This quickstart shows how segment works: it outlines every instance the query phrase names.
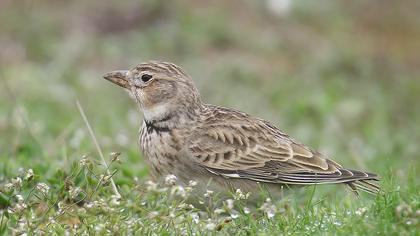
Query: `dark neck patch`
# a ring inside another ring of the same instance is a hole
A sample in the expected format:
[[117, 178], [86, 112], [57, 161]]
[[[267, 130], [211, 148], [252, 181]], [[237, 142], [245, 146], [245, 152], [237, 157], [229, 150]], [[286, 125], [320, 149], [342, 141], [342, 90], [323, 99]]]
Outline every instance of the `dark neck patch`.
[[173, 116], [172, 115], [168, 115], [159, 120], [144, 120], [146, 125], [147, 131], [147, 133], [152, 133], [154, 130], [156, 133], [163, 132], [170, 132], [170, 128], [169, 127], [164, 125], [163, 123], [171, 119], [172, 119]]

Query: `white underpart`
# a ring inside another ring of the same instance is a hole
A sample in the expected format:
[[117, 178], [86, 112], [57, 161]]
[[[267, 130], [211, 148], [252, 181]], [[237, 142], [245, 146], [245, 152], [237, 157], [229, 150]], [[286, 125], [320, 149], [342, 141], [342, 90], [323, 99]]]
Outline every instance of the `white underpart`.
[[162, 117], [164, 116], [167, 111], [167, 104], [159, 104], [161, 105], [156, 105], [150, 108], [145, 109], [144, 107], [143, 110], [144, 118], [147, 120], [157, 120]]

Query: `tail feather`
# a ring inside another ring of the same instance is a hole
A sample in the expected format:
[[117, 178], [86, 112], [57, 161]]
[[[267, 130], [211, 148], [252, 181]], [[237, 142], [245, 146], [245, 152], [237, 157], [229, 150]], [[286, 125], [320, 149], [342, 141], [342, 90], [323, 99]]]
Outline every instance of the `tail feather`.
[[354, 185], [354, 183], [350, 182], [345, 185], [348, 186], [353, 193], [357, 196], [359, 196], [359, 192], [358, 191], [357, 186]]
[[362, 174], [365, 176], [363, 177], [356, 178], [352, 179], [350, 177], [348, 182], [343, 182], [345, 183], [349, 186], [356, 195], [360, 195], [358, 193], [359, 190], [372, 194], [378, 194], [380, 191], [380, 187], [376, 184], [371, 181], [379, 181], [379, 179], [377, 175], [376, 174], [359, 171], [351, 170], [345, 170], [355, 174], [353, 175], [356, 176]]
[[277, 183], [291, 185], [302, 185], [325, 184], [346, 184], [358, 196], [359, 190], [373, 194], [379, 193], [380, 189], [378, 185], [371, 182], [379, 181], [379, 177], [375, 174], [361, 171], [341, 168], [332, 173], [324, 172], [303, 171], [299, 172], [276, 172], [275, 170], [269, 171], [259, 168], [253, 168], [245, 170], [232, 170], [209, 168], [205, 168], [212, 173], [220, 175], [229, 178], [241, 178], [268, 183]]
[[356, 191], [361, 190], [371, 194], [377, 194], [380, 192], [380, 188], [377, 185], [370, 182], [367, 181], [369, 180], [364, 180], [360, 181], [357, 181], [348, 183], [348, 184], [352, 184], [356, 189]]
[[356, 170], [346, 169], [340, 169], [338, 173], [332, 174], [317, 174], [308, 172], [306, 173], [299, 173], [287, 174], [279, 175], [282, 182], [289, 184], [308, 184], [306, 185], [315, 184], [340, 183], [346, 184], [356, 195], [359, 195], [359, 190], [372, 194], [378, 194], [380, 191], [380, 187], [376, 184], [372, 182], [380, 180], [376, 174]]

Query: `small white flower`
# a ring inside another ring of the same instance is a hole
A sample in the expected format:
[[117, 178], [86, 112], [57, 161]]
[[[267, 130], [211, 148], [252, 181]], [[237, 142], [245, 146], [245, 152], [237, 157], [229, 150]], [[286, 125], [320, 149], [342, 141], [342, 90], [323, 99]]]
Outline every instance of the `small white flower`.
[[215, 214], [221, 214], [225, 212], [225, 210], [221, 208], [216, 208], [214, 211]]
[[4, 185], [4, 189], [6, 192], [10, 192], [13, 191], [14, 187], [14, 184], [12, 183], [8, 183]]
[[167, 175], [165, 178], [165, 184], [168, 185], [175, 185], [176, 181], [177, 181], [177, 177], [175, 175], [169, 174], [171, 175]]
[[90, 160], [89, 160], [87, 155], [83, 155], [81, 160], [79, 161], [79, 165], [83, 167], [87, 166], [90, 162]]
[[234, 200], [232, 199], [227, 199], [225, 202], [227, 207], [230, 209], [233, 209], [234, 207]]
[[197, 224], [199, 223], [199, 216], [196, 212], [192, 212], [194, 213], [191, 213], [191, 217], [193, 222]]
[[84, 205], [85, 208], [89, 209], [93, 208], [94, 205], [93, 202], [86, 202]]
[[188, 184], [188, 186], [193, 187], [197, 185], [197, 182], [193, 180], [190, 180]]
[[150, 180], [149, 179], [146, 183], [147, 189], [149, 191], [153, 191], [158, 189], [158, 184]]
[[233, 212], [232, 210], [230, 215], [232, 219], [235, 219], [239, 217], [239, 213], [237, 211], [233, 210]]
[[265, 212], [267, 213], [267, 217], [269, 218], [273, 218], [274, 217], [276, 213], [276, 209], [272, 207], [271, 207]]
[[242, 189], [236, 189], [236, 191], [234, 195], [234, 199], [236, 200], [247, 199], [249, 198], [250, 193], [245, 194], [240, 190]]
[[192, 192], [193, 188], [189, 186], [186, 186], [185, 188], [185, 192], [189, 193]]
[[214, 191], [210, 190], [206, 190], [206, 194], [205, 192], [204, 197], [209, 197], [213, 195]]
[[28, 169], [25, 173], [24, 180], [25, 180], [27, 181], [32, 179], [34, 175], [34, 173], [32, 169]]
[[66, 204], [62, 201], [60, 201], [60, 203], [59, 201], [57, 205], [59, 210], [61, 210], [66, 207]]
[[78, 187], [72, 188], [74, 187], [70, 187], [69, 194], [70, 194], [70, 198], [73, 199], [77, 198], [82, 191], [82, 189]]
[[248, 207], [244, 207], [243, 210], [245, 214], [249, 214], [251, 211]]
[[273, 218], [275, 215], [277, 211], [277, 207], [273, 204], [271, 204], [271, 199], [269, 198], [267, 198], [265, 203], [262, 205], [260, 209], [264, 211], [267, 215], [268, 218]]
[[21, 212], [27, 208], [27, 206], [24, 202], [20, 202], [16, 204], [14, 208], [14, 212]]
[[24, 202], [24, 197], [23, 199], [22, 195], [18, 194], [14, 196], [16, 197], [18, 202]]
[[112, 195], [111, 198], [110, 205], [115, 206], [121, 205], [120, 204], [121, 196], [116, 195]]
[[104, 184], [104, 185], [108, 183], [112, 177], [112, 175], [110, 174], [106, 174], [108, 175], [100, 175], [100, 179], [102, 180], [102, 184]]
[[44, 235], [47, 233], [41, 229], [37, 228], [38, 229], [35, 229], [33, 233], [35, 234], [33, 235]]
[[356, 215], [361, 216], [367, 211], [367, 208], [366, 207], [362, 207], [362, 208], [357, 209], [355, 213]]
[[189, 206], [185, 203], [180, 203], [177, 207], [180, 209], [187, 209], [188, 207]]
[[122, 154], [118, 152], [111, 152], [110, 154], [110, 158], [111, 162], [115, 162], [115, 161], [119, 162], [120, 161], [119, 156]]
[[48, 219], [51, 224], [56, 224], [56, 220], [52, 217], [50, 216]]
[[50, 188], [47, 184], [43, 183], [39, 183], [36, 185], [36, 189], [45, 195], [48, 194]]
[[[30, 224], [27, 220], [23, 219], [21, 219], [18, 221], [18, 225], [17, 229], [20, 231], [27, 231], [28, 229], [28, 224]], [[25, 232], [24, 235], [26, 234]]]
[[210, 231], [214, 230], [216, 228], [216, 224], [212, 223], [214, 222], [209, 222], [209, 223], [205, 225], [205, 228]]
[[13, 185], [18, 188], [21, 188], [22, 186], [22, 179], [19, 177], [15, 177], [17, 178], [14, 178], [11, 180]]

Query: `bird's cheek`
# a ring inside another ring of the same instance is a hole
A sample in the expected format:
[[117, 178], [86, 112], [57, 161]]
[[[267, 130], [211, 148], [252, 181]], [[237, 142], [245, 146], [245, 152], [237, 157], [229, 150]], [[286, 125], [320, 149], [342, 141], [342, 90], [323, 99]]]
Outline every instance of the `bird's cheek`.
[[141, 104], [145, 107], [150, 106], [151, 100], [148, 94], [144, 91], [140, 91], [136, 94], [138, 94], [138, 99], [139, 99]]

